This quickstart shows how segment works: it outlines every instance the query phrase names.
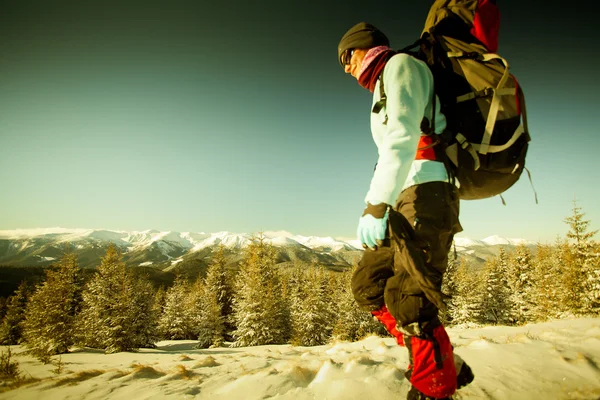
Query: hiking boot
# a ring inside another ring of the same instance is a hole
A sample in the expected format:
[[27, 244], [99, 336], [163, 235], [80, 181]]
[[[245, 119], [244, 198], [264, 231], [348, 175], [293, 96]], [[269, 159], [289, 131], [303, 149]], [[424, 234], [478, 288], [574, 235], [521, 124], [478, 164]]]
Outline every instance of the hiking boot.
[[457, 390], [471, 383], [474, 379], [474, 375], [471, 369], [465, 361], [461, 357], [454, 353], [454, 359], [455, 365], [457, 372]]
[[459, 389], [467, 385], [473, 381], [474, 379], [474, 375], [471, 369], [466, 362], [463, 361], [462, 365], [458, 374], [457, 375], [457, 389]]
[[407, 400], [452, 400], [452, 397], [435, 398], [435, 397], [428, 396], [424, 394], [419, 391], [413, 386], [412, 386], [407, 395]]

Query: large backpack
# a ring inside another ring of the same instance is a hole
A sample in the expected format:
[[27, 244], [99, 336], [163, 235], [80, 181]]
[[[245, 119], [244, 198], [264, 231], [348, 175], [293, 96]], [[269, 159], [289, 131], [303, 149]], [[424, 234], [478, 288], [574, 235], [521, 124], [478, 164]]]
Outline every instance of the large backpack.
[[[416, 43], [402, 50], [426, 62], [433, 73], [435, 91], [440, 101], [441, 110], [447, 119], [447, 129], [443, 134], [436, 135], [434, 126], [429, 127], [428, 134], [434, 134], [445, 151], [451, 171], [459, 182], [460, 198], [466, 200], [487, 198], [501, 194], [513, 185], [520, 177], [525, 167], [525, 159], [530, 139], [527, 123], [523, 91], [514, 76], [510, 74], [508, 62], [496, 53], [498, 44], [499, 12], [495, 0], [436, 0], [429, 12], [422, 35]], [[379, 84], [384, 98], [383, 85]], [[418, 51], [409, 51], [418, 47]]]

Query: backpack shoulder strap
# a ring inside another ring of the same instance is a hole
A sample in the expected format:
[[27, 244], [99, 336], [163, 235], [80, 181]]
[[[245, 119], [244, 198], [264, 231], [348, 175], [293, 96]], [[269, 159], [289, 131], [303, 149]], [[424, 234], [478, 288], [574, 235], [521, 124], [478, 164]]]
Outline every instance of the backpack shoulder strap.
[[[432, 109], [432, 117], [430, 121], [425, 115], [421, 124], [422, 133], [429, 135], [435, 133], [435, 121], [436, 103], [435, 80], [433, 80], [434, 86], [433, 90]], [[372, 112], [377, 114], [386, 106], [387, 98], [385, 91], [383, 75], [383, 69], [378, 78], [379, 82], [379, 86], [380, 100], [375, 103], [372, 109]], [[416, 58], [418, 58], [415, 53], [410, 51], [413, 48], [421, 44], [422, 40], [420, 39], [413, 44], [397, 52], [398, 54], [403, 53], [408, 54]], [[388, 118], [387, 113], [383, 125], [387, 124]]]
[[[378, 78], [380, 86], [379, 87], [380, 97], [380, 101], [376, 102], [372, 109], [372, 112], [377, 114], [378, 113], [385, 107], [387, 99], [387, 96], [385, 92], [384, 86], [383, 73], [383, 69]], [[387, 114], [386, 117], [384, 124], [387, 123]]]
[[[387, 97], [385, 93], [383, 78], [383, 70], [378, 78], [380, 83], [380, 100], [373, 106], [372, 113], [379, 113], [386, 104]], [[404, 48], [397, 51], [397, 54], [405, 53], [410, 55], [416, 57], [416, 52], [410, 51], [417, 47], [421, 45], [423, 39], [419, 39], [412, 44]], [[386, 121], [387, 123], [387, 116]]]

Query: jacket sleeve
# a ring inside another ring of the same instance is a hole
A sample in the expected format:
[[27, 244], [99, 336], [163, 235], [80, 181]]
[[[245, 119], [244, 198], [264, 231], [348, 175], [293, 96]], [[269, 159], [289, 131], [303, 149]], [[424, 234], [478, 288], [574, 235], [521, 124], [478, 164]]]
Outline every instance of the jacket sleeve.
[[[374, 136], [378, 149], [378, 162], [365, 201], [372, 204], [386, 203], [394, 206], [398, 196], [406, 180], [411, 166], [415, 158], [421, 133], [420, 125], [431, 97], [433, 78], [429, 69], [426, 64], [406, 54], [398, 54], [390, 59], [384, 69], [383, 76], [385, 92], [387, 96], [386, 106], [380, 113], [386, 113], [388, 118], [387, 125], [382, 125], [383, 117], [372, 123], [371, 130], [381, 130], [382, 134], [378, 139]], [[377, 101], [379, 96], [379, 87], [374, 92]]]

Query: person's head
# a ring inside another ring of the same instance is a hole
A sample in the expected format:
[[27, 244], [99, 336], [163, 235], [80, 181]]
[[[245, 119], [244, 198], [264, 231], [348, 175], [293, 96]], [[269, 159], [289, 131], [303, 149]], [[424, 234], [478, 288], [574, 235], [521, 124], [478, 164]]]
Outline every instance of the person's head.
[[353, 77], [358, 78], [358, 73], [361, 68], [363, 59], [370, 48], [381, 46], [389, 46], [389, 41], [385, 34], [371, 24], [364, 22], [360, 22], [349, 29], [343, 36], [338, 45], [338, 60], [346, 73], [350, 73]]

